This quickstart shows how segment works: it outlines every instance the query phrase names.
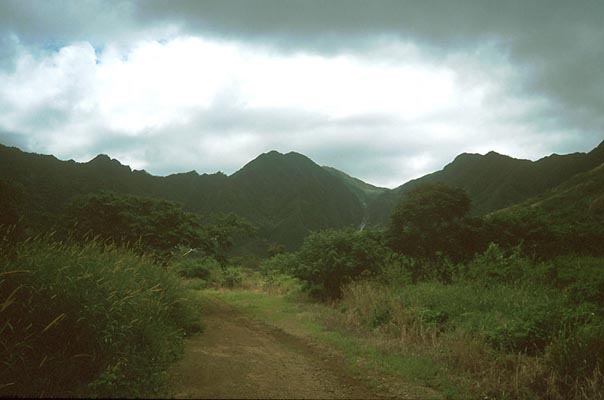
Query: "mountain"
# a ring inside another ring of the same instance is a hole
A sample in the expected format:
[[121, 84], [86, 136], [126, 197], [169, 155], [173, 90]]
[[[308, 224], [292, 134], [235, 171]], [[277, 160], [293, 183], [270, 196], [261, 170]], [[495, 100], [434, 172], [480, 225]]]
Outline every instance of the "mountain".
[[335, 168], [327, 166], [323, 166], [322, 168], [329, 172], [340, 180], [354, 193], [364, 206], [366, 206], [375, 200], [380, 195], [390, 191], [389, 189], [372, 185], [365, 182], [357, 178], [355, 178]]
[[546, 215], [551, 219], [564, 224], [576, 223], [591, 224], [602, 226], [604, 222], [604, 163], [586, 172], [580, 173], [559, 185], [539, 195], [507, 208], [496, 211], [497, 215], [506, 213], [520, 215], [532, 215], [537, 214]]
[[[265, 249], [272, 242], [283, 244], [289, 249], [295, 249], [310, 231], [328, 228], [379, 226], [386, 224], [392, 210], [411, 188], [423, 183], [440, 182], [465, 189], [472, 199], [472, 215], [484, 215], [542, 195], [542, 206], [570, 211], [580, 206], [588, 210], [599, 210], [603, 201], [595, 188], [601, 183], [601, 170], [597, 169], [604, 161], [604, 142], [590, 152], [548, 156], [537, 161], [522, 160], [492, 152], [485, 154], [461, 154], [441, 170], [406, 183], [393, 190], [373, 186], [331, 167], [321, 167], [305, 156], [294, 152], [283, 154], [273, 151], [262, 154], [230, 176], [220, 173], [201, 175], [194, 171], [161, 177], [135, 170], [106, 155], [100, 155], [86, 163], [59, 160], [53, 156], [27, 153], [15, 148], [0, 146], [0, 178], [16, 182], [23, 186], [27, 195], [24, 204], [31, 224], [50, 226], [74, 196], [106, 190], [119, 193], [160, 198], [181, 203], [185, 210], [197, 213], [204, 217], [220, 212], [234, 212], [259, 226], [258, 238], [253, 242], [256, 249]], [[592, 204], [585, 203], [589, 197], [588, 189], [595, 192]]]
[[28, 211], [28, 217], [37, 224], [52, 224], [53, 216], [61, 213], [74, 196], [106, 190], [118, 193], [155, 197], [180, 202], [186, 210], [205, 216], [220, 212], [234, 212], [246, 218], [259, 227], [259, 247], [274, 241], [283, 244], [289, 249], [298, 246], [309, 231], [327, 228], [357, 227], [363, 219], [363, 205], [345, 183], [303, 155], [296, 153], [282, 154], [274, 151], [261, 155], [230, 176], [221, 173], [199, 175], [194, 171], [161, 177], [151, 175], [143, 171], [135, 171], [106, 155], [100, 155], [86, 163], [58, 160], [53, 156], [25, 153], [17, 149], [0, 145], [0, 177], [20, 183], [28, 194], [25, 207]]
[[604, 162], [604, 141], [589, 153], [576, 153], [564, 155], [554, 154], [536, 161], [517, 159], [494, 152], [490, 152], [485, 155], [462, 153], [441, 170], [408, 182], [389, 192], [383, 193], [371, 204], [368, 211], [370, 224], [379, 225], [386, 223], [392, 210], [408, 190], [420, 184], [438, 182], [465, 189], [472, 201], [471, 215], [482, 215], [523, 201], [553, 188], [577, 174], [591, 170]]

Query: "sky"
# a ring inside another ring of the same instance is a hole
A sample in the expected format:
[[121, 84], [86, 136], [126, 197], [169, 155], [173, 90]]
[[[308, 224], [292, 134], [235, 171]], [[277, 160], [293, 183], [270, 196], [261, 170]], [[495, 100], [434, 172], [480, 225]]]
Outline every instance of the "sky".
[[72, 0], [0, 0], [0, 143], [29, 151], [85, 162], [102, 152], [130, 166], [159, 176], [188, 171], [233, 173], [261, 153], [272, 150], [303, 153], [321, 165], [329, 165], [372, 184], [391, 187], [440, 169], [462, 152], [483, 153], [490, 151], [533, 160], [549, 155], [591, 150], [604, 140], [604, 2], [600, 0], [491, 1], [487, 0], [424, 1], [294, 0], [171, 0]]

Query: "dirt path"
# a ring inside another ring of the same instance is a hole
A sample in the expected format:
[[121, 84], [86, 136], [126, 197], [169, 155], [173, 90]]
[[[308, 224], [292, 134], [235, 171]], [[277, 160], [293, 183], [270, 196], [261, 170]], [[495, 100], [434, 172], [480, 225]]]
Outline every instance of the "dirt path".
[[306, 341], [247, 318], [219, 299], [207, 297], [203, 301], [205, 330], [203, 334], [188, 341], [184, 359], [173, 368], [172, 373], [176, 383], [175, 397], [180, 398], [376, 398], [376, 394], [371, 392], [364, 383], [347, 374], [340, 359], [334, 355], [329, 355]]

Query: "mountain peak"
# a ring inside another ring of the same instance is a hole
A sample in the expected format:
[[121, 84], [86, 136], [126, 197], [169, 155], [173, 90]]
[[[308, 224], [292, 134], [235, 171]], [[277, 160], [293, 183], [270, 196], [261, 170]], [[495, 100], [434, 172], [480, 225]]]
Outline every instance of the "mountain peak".
[[591, 149], [590, 153], [595, 153], [599, 154], [600, 153], [604, 153], [604, 141], [601, 142], [601, 143], [592, 150]]
[[107, 154], [100, 154], [85, 164], [88, 165], [107, 168], [112, 167], [118, 167], [124, 169], [130, 170], [132, 169], [128, 166], [121, 164], [118, 160], [110, 158]]
[[88, 162], [89, 163], [106, 163], [111, 162], [112, 159], [107, 155], [105, 154], [98, 154], [98, 155]]

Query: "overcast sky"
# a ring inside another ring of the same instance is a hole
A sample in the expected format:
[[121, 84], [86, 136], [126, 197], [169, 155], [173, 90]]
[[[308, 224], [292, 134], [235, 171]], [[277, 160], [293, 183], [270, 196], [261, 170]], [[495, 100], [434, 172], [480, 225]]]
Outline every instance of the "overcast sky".
[[233, 173], [259, 154], [270, 150], [302, 152], [321, 165], [330, 165], [373, 184], [392, 187], [441, 168], [460, 153], [496, 151], [519, 158], [537, 159], [550, 154], [588, 151], [604, 140], [604, 1], [482, 1], [390, 1], [286, 1], [200, 1], [0, 0], [0, 143], [76, 161], [87, 161], [102, 152], [131, 166], [158, 175], [189, 171]]

